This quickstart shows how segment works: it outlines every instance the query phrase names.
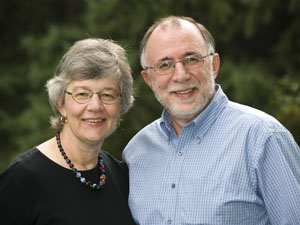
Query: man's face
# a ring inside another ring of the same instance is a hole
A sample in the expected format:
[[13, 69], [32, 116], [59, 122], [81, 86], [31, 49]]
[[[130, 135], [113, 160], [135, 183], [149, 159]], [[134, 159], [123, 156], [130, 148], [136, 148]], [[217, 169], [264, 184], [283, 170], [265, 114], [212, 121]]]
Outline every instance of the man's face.
[[[214, 88], [215, 84], [214, 80], [217, 74], [217, 69], [215, 72], [214, 66], [207, 56], [202, 67], [193, 69], [186, 71], [182, 63], [176, 63], [174, 73], [166, 75], [157, 75], [153, 69], [150, 69], [142, 71], [142, 75], [146, 82], [152, 89], [157, 99], [167, 110], [173, 120], [183, 120], [187, 122], [191, 121], [194, 118], [204, 109], [212, 98], [215, 92]], [[146, 48], [146, 60], [149, 66], [153, 66], [157, 62], [167, 59], [178, 61], [188, 55], [198, 54], [203, 56], [207, 55], [207, 48], [201, 34], [193, 24], [186, 22], [180, 27], [170, 27], [164, 30], [159, 27], [153, 32], [148, 41]]]

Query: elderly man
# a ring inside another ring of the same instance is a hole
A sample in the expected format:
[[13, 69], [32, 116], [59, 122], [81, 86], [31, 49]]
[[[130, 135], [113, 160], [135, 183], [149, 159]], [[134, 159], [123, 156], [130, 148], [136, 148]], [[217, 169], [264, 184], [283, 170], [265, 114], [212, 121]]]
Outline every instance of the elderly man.
[[146, 225], [177, 224], [194, 224], [251, 225], [300, 224], [300, 150], [289, 131], [284, 128], [276, 119], [259, 110], [230, 101], [223, 92], [221, 86], [215, 83], [220, 63], [219, 55], [215, 52], [214, 39], [206, 28], [190, 18], [172, 16], [158, 20], [146, 33], [141, 43], [141, 64], [144, 69], [141, 73], [146, 83], [153, 91], [157, 99], [165, 108], [160, 118], [144, 128], [129, 142], [123, 153], [123, 158], [129, 166], [130, 176], [130, 186], [129, 205], [136, 223]]

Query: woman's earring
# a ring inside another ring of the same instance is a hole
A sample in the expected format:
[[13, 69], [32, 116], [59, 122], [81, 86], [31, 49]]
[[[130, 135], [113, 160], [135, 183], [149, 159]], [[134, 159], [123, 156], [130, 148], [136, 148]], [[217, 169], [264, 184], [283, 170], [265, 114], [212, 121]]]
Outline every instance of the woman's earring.
[[66, 120], [68, 119], [62, 116], [61, 115], [59, 120], [61, 125], [65, 125], [68, 121]]
[[120, 125], [121, 120], [120, 117], [119, 117], [117, 121], [117, 126], [115, 127], [119, 127]]

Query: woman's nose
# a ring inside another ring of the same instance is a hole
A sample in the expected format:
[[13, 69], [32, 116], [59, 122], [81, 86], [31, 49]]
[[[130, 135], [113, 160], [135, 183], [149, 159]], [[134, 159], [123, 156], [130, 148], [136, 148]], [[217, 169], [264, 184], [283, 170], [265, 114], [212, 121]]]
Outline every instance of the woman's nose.
[[89, 102], [88, 103], [88, 109], [91, 110], [100, 111], [104, 110], [104, 106], [105, 107], [103, 102], [101, 100], [99, 96], [99, 93], [94, 93]]

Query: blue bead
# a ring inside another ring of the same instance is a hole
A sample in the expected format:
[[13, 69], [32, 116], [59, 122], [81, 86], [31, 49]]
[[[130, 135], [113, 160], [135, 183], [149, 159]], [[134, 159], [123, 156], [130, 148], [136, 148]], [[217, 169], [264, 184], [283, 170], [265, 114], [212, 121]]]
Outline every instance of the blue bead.
[[76, 178], [79, 178], [80, 182], [85, 184], [85, 186], [95, 190], [103, 189], [105, 182], [105, 176], [106, 172], [104, 169], [104, 162], [101, 154], [99, 151], [98, 160], [99, 164], [100, 164], [99, 168], [100, 172], [100, 184], [91, 184], [91, 182], [90, 181], [86, 181], [86, 179], [85, 177], [81, 177], [81, 173], [77, 171], [77, 170], [71, 162], [71, 160], [69, 159], [64, 151], [64, 150], [60, 141], [61, 140], [60, 136], [60, 132], [57, 132], [56, 136], [56, 140], [58, 148], [61, 153], [61, 154], [66, 161], [66, 162], [72, 170], [73, 173], [75, 174]]
[[79, 172], [77, 172], [76, 175], [77, 178], [81, 177], [81, 173]]

